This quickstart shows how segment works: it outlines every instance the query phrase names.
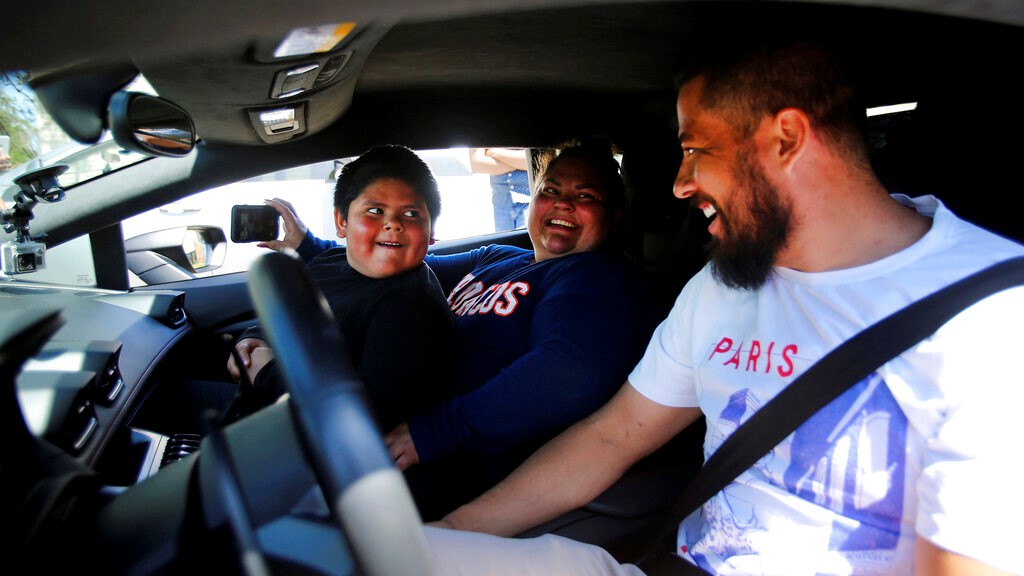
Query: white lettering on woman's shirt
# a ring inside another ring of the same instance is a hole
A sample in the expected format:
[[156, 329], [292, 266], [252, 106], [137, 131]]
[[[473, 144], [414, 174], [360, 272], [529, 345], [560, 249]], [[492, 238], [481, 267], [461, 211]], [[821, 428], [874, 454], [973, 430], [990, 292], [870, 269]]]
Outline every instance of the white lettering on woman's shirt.
[[464, 316], [493, 313], [502, 316], [511, 315], [519, 305], [518, 297], [530, 293], [530, 283], [520, 281], [498, 283], [485, 288], [483, 282], [474, 281], [475, 277], [471, 274], [467, 274], [456, 286], [449, 295], [448, 300], [451, 309], [456, 316]]

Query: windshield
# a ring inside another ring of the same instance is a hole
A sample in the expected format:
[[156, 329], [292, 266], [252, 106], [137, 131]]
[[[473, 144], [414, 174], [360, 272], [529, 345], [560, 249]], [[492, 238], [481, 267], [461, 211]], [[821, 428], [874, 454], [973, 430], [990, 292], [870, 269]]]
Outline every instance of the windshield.
[[55, 164], [65, 164], [69, 169], [58, 177], [61, 186], [67, 188], [144, 159], [147, 156], [120, 148], [107, 133], [96, 144], [83, 144], [73, 140], [57, 125], [39, 102], [29, 84], [29, 74], [22, 72], [0, 72], [0, 202], [5, 210], [13, 206], [15, 195], [19, 189], [13, 180], [25, 173]]

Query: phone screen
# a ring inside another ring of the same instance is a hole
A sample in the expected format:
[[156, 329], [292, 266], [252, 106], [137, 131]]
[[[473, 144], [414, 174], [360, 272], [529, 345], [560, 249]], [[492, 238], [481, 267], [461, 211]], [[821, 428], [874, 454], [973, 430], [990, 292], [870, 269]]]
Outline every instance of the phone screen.
[[242, 243], [272, 240], [277, 238], [279, 230], [279, 215], [273, 207], [264, 205], [234, 205], [232, 211], [231, 238], [233, 242]]

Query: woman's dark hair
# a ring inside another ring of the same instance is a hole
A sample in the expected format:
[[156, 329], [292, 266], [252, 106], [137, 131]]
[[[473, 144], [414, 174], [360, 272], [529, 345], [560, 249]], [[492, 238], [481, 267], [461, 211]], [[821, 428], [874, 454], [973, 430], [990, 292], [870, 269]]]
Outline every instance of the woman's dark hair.
[[611, 213], [625, 206], [625, 188], [621, 175], [618, 161], [614, 157], [615, 149], [612, 143], [604, 138], [595, 136], [582, 139], [571, 140], [558, 147], [558, 151], [540, 165], [538, 185], [543, 185], [543, 179], [561, 160], [575, 158], [587, 161], [595, 168], [605, 193], [605, 203]]
[[342, 167], [335, 189], [334, 204], [341, 212], [342, 216], [347, 219], [349, 204], [370, 185], [381, 179], [393, 178], [407, 183], [416, 193], [422, 197], [427, 207], [432, 225], [435, 223], [441, 209], [440, 194], [437, 183], [428, 165], [409, 148], [399, 145], [382, 145], [371, 148], [352, 161]]

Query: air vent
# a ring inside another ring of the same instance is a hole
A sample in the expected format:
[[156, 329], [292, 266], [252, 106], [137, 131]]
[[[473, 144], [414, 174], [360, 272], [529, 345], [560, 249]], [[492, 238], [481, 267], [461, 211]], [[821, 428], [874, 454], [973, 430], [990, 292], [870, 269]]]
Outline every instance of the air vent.
[[115, 401], [124, 387], [124, 381], [120, 373], [117, 363], [118, 356], [116, 354], [111, 357], [111, 361], [103, 371], [98, 373], [94, 384], [95, 388], [95, 394], [97, 402], [110, 407]]
[[89, 400], [83, 390], [78, 396], [68, 413], [58, 443], [73, 453], [78, 453], [85, 447], [97, 428], [98, 422], [93, 405]]
[[169, 326], [176, 328], [184, 326], [188, 318], [182, 300], [177, 300], [170, 305], [167, 316]]
[[163, 467], [180, 461], [191, 454], [197, 452], [200, 446], [201, 438], [198, 434], [186, 434], [182, 433], [172, 435], [166, 444], [160, 466]]

